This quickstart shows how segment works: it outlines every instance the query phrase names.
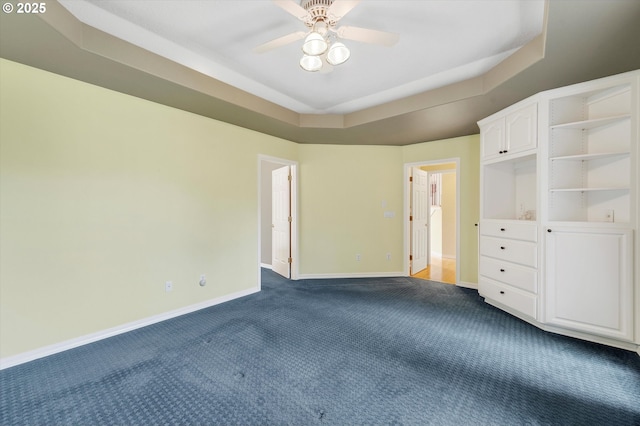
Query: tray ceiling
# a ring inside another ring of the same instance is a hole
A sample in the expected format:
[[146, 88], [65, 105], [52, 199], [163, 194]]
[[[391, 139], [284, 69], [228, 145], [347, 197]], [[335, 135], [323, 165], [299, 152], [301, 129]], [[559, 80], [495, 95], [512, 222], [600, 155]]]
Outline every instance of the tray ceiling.
[[268, 0], [203, 1], [166, 0], [158, 1], [103, 0], [60, 0], [61, 4], [82, 22], [128, 42], [291, 110], [304, 114], [349, 113], [482, 75], [543, 32], [544, 0], [510, 1], [480, 0], [457, 0], [403, 1], [363, 0], [338, 23], [397, 33], [400, 37], [398, 43], [390, 47], [345, 40], [352, 53], [348, 62], [329, 73], [307, 73], [299, 67], [302, 40], [262, 54], [253, 53], [255, 47], [273, 39], [298, 31], [306, 31], [304, 24]]
[[300, 46], [296, 43], [257, 56], [252, 48], [285, 34], [304, 29], [301, 23], [268, 0], [248, 0], [174, 1], [170, 0], [128, 1], [61, 0], [47, 2], [47, 13], [36, 15], [0, 14], [0, 57], [298, 143], [393, 145], [405, 145], [479, 133], [476, 121], [537, 92], [640, 68], [640, 3], [636, 0], [488, 0], [408, 1], [362, 0], [340, 23], [398, 33], [401, 41], [389, 48], [348, 41], [353, 57], [329, 74], [307, 73], [299, 68]]

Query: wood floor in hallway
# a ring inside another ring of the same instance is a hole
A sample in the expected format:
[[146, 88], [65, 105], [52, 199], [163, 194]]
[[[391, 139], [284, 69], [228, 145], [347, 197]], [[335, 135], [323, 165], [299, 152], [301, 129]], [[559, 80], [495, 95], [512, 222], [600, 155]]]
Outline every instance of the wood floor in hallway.
[[431, 264], [427, 268], [412, 275], [412, 277], [417, 278], [441, 282], [451, 284], [456, 284], [456, 261], [455, 259], [432, 256], [431, 259]]

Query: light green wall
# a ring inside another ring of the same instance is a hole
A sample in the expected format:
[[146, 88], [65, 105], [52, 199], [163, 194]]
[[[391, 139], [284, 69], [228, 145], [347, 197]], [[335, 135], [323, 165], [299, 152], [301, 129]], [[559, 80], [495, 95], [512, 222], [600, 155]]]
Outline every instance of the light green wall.
[[476, 225], [479, 220], [479, 169], [480, 159], [479, 155], [480, 145], [479, 135], [468, 136], [407, 146], [403, 148], [403, 163], [413, 163], [443, 159], [460, 158], [459, 184], [460, 190], [460, 256], [457, 260], [460, 264], [461, 273], [458, 281], [469, 283], [477, 283], [478, 259], [478, 238]]
[[[301, 275], [366, 274], [403, 271], [403, 163], [460, 157], [462, 184], [462, 280], [476, 283], [477, 243], [473, 224], [477, 220], [478, 136], [401, 147], [302, 145], [258, 133], [0, 59], [0, 358], [8, 357], [256, 287], [258, 257], [258, 154], [299, 161]], [[197, 283], [201, 273], [207, 274], [208, 286], [200, 287]], [[173, 280], [174, 291], [165, 294], [164, 281]], [[394, 218], [384, 218], [384, 211], [393, 212]], [[354, 261], [357, 253], [363, 255], [360, 262]]]
[[[402, 181], [403, 175], [401, 149], [396, 147], [317, 145], [300, 145], [299, 150], [300, 167], [299, 176], [301, 210], [299, 215], [301, 242], [301, 275], [402, 271]], [[394, 212], [395, 218], [384, 218], [384, 211]], [[386, 253], [391, 253], [391, 261], [386, 260]], [[361, 254], [361, 261], [356, 261], [356, 254]]]
[[442, 176], [442, 237], [442, 256], [451, 258], [456, 256], [456, 177], [455, 173], [443, 173]]
[[[257, 175], [258, 153], [297, 160], [296, 144], [3, 60], [0, 69], [0, 170], [0, 254], [0, 353], [3, 358], [251, 288], [257, 286]], [[206, 273], [209, 285], [200, 288], [198, 281], [200, 274]], [[173, 281], [174, 291], [166, 294], [163, 283]]]

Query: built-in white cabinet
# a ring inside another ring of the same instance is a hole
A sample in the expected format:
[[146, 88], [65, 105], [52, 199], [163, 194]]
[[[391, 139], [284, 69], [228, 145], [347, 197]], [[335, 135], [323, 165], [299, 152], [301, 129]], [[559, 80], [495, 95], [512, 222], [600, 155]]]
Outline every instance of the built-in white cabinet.
[[632, 130], [632, 83], [603, 87], [550, 99], [548, 103], [549, 109], [548, 148], [548, 208], [550, 221], [604, 222], [629, 222], [631, 211], [631, 159], [632, 141], [636, 142]]
[[481, 168], [481, 201], [479, 281], [479, 292], [488, 301], [503, 309], [533, 319], [538, 319], [538, 265], [539, 261], [538, 228], [536, 221], [538, 202], [537, 101], [530, 98], [480, 122], [482, 163]]
[[640, 351], [640, 282], [639, 278], [640, 246], [638, 235], [638, 146], [640, 138], [640, 70], [619, 75], [544, 92], [522, 101], [479, 122], [481, 134], [481, 166], [479, 291], [486, 301], [546, 330], [633, 350]]
[[633, 341], [633, 266], [632, 229], [607, 229], [570, 226], [554, 226], [547, 228], [545, 237], [546, 277], [546, 294], [544, 303], [546, 314], [546, 322], [566, 328], [623, 340]]
[[483, 220], [480, 225], [480, 232], [479, 293], [502, 306], [515, 310], [533, 319], [537, 318], [537, 269], [538, 263], [537, 226], [533, 223], [517, 221], [493, 220]]
[[503, 157], [509, 157], [531, 149], [535, 149], [537, 142], [537, 103], [530, 103], [526, 105], [516, 108], [505, 114], [495, 117], [488, 121], [481, 122], [482, 156], [483, 160], [488, 160]]

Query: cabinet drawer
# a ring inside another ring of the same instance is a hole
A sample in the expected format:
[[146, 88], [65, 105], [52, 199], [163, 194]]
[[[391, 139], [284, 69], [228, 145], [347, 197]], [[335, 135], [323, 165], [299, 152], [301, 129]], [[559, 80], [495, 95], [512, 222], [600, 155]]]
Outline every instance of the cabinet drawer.
[[519, 288], [532, 293], [537, 293], [537, 270], [530, 268], [521, 266], [508, 262], [481, 256], [480, 261], [479, 270], [481, 275]]
[[537, 267], [537, 245], [534, 243], [525, 242], [500, 238], [488, 237], [482, 236], [480, 239], [480, 253], [481, 255], [508, 261], [531, 267]]
[[537, 241], [537, 227], [535, 224], [527, 223], [519, 223], [512, 221], [483, 221], [480, 227], [480, 231], [482, 235], [521, 240], [535, 242]]
[[490, 299], [524, 314], [532, 318], [536, 319], [537, 304], [537, 300], [536, 296], [528, 294], [512, 287], [498, 283], [483, 277], [479, 279], [479, 293], [487, 299]]

